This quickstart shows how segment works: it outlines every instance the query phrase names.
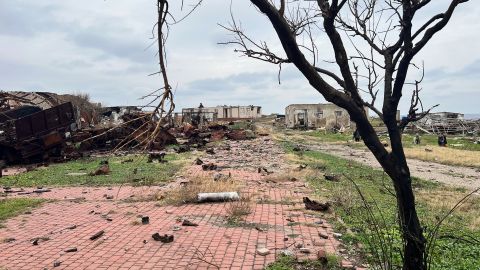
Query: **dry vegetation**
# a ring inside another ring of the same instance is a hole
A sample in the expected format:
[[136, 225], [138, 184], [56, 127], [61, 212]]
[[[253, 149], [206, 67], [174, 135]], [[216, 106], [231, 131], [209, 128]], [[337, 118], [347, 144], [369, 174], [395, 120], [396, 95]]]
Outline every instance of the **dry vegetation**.
[[[454, 190], [445, 188], [445, 190], [421, 190], [416, 194], [417, 198], [420, 202], [425, 203], [431, 208], [446, 213], [456, 205], [462, 198], [466, 196], [466, 192], [459, 190]], [[461, 217], [462, 219], [463, 226], [470, 228], [472, 230], [477, 230], [480, 226], [480, 195], [474, 194], [456, 209], [455, 214]]]
[[231, 202], [226, 206], [226, 213], [228, 222], [233, 223], [239, 222], [244, 220], [244, 218], [252, 212], [252, 204], [251, 197], [247, 196], [246, 196], [241, 198], [241, 199], [237, 201]]
[[447, 147], [431, 146], [426, 147], [419, 147], [405, 148], [405, 153], [408, 158], [412, 158], [426, 161], [430, 161], [450, 165], [456, 165], [476, 167], [480, 167], [480, 152], [478, 151], [460, 150]]
[[197, 177], [192, 179], [184, 185], [181, 185], [177, 187], [165, 194], [162, 199], [162, 203], [169, 204], [177, 204], [192, 203], [197, 201], [197, 193], [224, 192], [239, 191], [241, 187], [238, 180], [231, 178], [226, 180], [216, 181], [213, 180], [213, 177]]

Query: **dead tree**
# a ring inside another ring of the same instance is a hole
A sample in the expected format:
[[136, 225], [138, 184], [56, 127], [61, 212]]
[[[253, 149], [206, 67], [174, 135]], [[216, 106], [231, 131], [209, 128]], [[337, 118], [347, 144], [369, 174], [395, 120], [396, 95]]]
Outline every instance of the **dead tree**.
[[[317, 91], [327, 100], [347, 110], [351, 118], [356, 124], [365, 144], [374, 155], [393, 182], [397, 200], [399, 221], [404, 242], [403, 253], [403, 269], [427, 269], [426, 242], [416, 209], [411, 176], [402, 145], [401, 131], [409, 122], [418, 120], [430, 110], [424, 111], [419, 96], [419, 81], [415, 83], [408, 117], [402, 121], [397, 121], [396, 116], [397, 109], [407, 83], [407, 74], [414, 64], [412, 60], [440, 30], [446, 26], [458, 5], [469, 0], [446, 0], [446, 10], [432, 17], [421, 25], [414, 26], [414, 18], [432, 0], [336, 0], [296, 1], [250, 0], [262, 13], [267, 16], [273, 27], [285, 52], [277, 53], [272, 51], [266, 42], [258, 42], [246, 35], [233, 18], [230, 26], [222, 26], [234, 34], [234, 40], [224, 43], [237, 45], [236, 51], [249, 57], [279, 65], [290, 63], [294, 65]], [[386, 125], [390, 140], [391, 152], [384, 147], [371, 124], [365, 111], [365, 106], [375, 112]], [[319, 47], [318, 40], [326, 41], [333, 50], [332, 61], [328, 61], [329, 65], [319, 61], [319, 56], [328, 57]], [[380, 105], [376, 106], [379, 90], [384, 95]]]

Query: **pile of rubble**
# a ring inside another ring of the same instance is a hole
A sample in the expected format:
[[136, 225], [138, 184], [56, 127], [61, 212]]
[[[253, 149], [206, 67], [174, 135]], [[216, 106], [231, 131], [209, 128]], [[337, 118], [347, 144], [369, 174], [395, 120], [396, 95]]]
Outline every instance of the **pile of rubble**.
[[248, 140], [256, 138], [256, 134], [252, 130], [246, 129], [235, 129], [231, 127], [235, 124], [232, 122], [225, 124], [217, 123], [213, 123], [209, 125], [200, 127], [185, 123], [179, 127], [171, 128], [168, 132], [177, 138], [179, 145], [176, 152], [184, 152], [194, 148], [203, 150], [207, 149], [207, 144], [211, 142], [217, 142], [225, 139], [234, 140], [232, 141]]
[[138, 152], [156, 152], [164, 150], [167, 145], [175, 145], [176, 152], [183, 152], [198, 149], [205, 150], [207, 143], [220, 141], [226, 139], [235, 141], [252, 139], [257, 136], [251, 129], [239, 129], [234, 122], [226, 123], [211, 123], [207, 125], [197, 126], [187, 123], [179, 123], [174, 127], [166, 120], [161, 129], [157, 130], [158, 119], [134, 106], [110, 107], [103, 107], [99, 104], [90, 102], [87, 96], [62, 95], [40, 92], [0, 92], [0, 168], [15, 164], [29, 164], [43, 162], [59, 162], [81, 157], [96, 152], [106, 152], [119, 149]]

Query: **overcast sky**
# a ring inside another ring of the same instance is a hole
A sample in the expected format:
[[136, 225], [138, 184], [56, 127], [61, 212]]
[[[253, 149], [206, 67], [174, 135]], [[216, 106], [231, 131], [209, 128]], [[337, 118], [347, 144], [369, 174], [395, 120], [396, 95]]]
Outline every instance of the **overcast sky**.
[[[0, 90], [47, 91], [61, 93], [87, 93], [95, 100], [107, 105], [139, 105], [143, 102], [137, 98], [161, 86], [159, 77], [146, 75], [158, 71], [154, 45], [152, 48], [151, 29], [156, 17], [155, 0], [40, 0], [0, 0]], [[278, 84], [278, 70], [276, 66], [239, 56], [233, 52], [233, 47], [221, 46], [216, 43], [229, 40], [229, 34], [216, 23], [227, 24], [230, 20], [228, 0], [205, 0], [203, 5], [185, 21], [172, 27], [168, 42], [168, 60], [170, 79], [176, 90], [177, 112], [183, 107], [196, 106], [202, 101], [205, 106], [224, 105], [261, 105], [265, 113], [282, 112], [287, 105], [293, 103], [317, 103], [325, 101], [292, 66], [284, 66], [282, 70], [282, 84]], [[426, 76], [423, 85], [424, 105], [441, 104], [437, 111], [457, 111], [467, 113], [480, 113], [480, 5], [473, 0], [459, 7], [446, 29], [433, 39], [416, 59], [417, 63], [423, 60], [426, 68]], [[235, 16], [252, 36], [268, 41], [274, 50], [280, 48], [270, 24], [247, 0], [232, 0]], [[445, 0], [437, 0], [424, 18], [444, 9]], [[401, 109], [403, 114], [406, 110], [410, 94], [405, 94]], [[178, 12], [177, 1], [171, 1], [173, 12]], [[320, 47], [328, 45], [325, 40], [319, 37]], [[331, 55], [326, 55], [326, 59], [332, 59]]]

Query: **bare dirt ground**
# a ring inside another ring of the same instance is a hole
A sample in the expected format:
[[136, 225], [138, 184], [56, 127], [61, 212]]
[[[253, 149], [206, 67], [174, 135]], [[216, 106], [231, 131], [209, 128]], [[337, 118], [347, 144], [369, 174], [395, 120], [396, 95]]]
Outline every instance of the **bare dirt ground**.
[[[262, 269], [277, 258], [282, 250], [294, 254], [300, 259], [316, 259], [319, 251], [338, 255], [342, 248], [341, 242], [334, 236], [334, 232], [321, 213], [304, 210], [302, 198], [311, 194], [303, 180], [274, 182], [265, 180], [269, 177], [257, 172], [258, 167], [264, 167], [280, 176], [286, 169], [282, 151], [268, 136], [251, 141], [226, 142], [229, 147], [214, 148], [216, 153], [203, 158], [205, 162], [215, 162], [221, 169], [221, 173], [240, 179], [242, 185], [241, 196], [251, 196], [252, 209], [243, 222], [231, 225], [226, 222], [228, 203], [209, 203], [160, 206], [152, 197], [159, 192], [166, 192], [180, 183], [199, 177], [211, 177], [218, 172], [202, 170], [201, 166], [193, 165], [189, 166], [167, 186], [135, 187], [98, 187], [78, 187], [52, 188], [51, 192], [33, 195], [14, 195], [39, 197], [54, 200], [38, 208], [8, 220], [0, 230], [0, 268], [15, 269], [213, 269]], [[152, 233], [175, 235], [173, 243], [162, 243], [152, 240]], [[183, 219], [198, 223], [198, 227], [185, 227], [181, 225]], [[138, 222], [141, 216], [149, 216], [151, 222], [146, 226]], [[267, 248], [271, 254], [259, 255], [258, 248]], [[101, 230], [104, 234], [92, 241], [90, 237]], [[351, 260], [345, 255], [344, 266], [352, 265]]]
[[[445, 165], [432, 162], [428, 162], [414, 159], [408, 159], [408, 162], [412, 175], [419, 178], [458, 187], [462, 187], [473, 190], [480, 187], [480, 169], [467, 167]], [[308, 145], [302, 145], [307, 149], [320, 151], [338, 156], [347, 159], [359, 162], [375, 168], [381, 168], [381, 166], [370, 151], [366, 149], [354, 148], [344, 144], [326, 143], [320, 143], [312, 140], [308, 142]]]

